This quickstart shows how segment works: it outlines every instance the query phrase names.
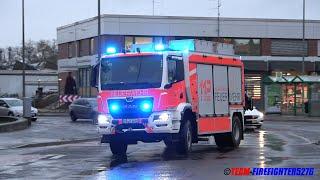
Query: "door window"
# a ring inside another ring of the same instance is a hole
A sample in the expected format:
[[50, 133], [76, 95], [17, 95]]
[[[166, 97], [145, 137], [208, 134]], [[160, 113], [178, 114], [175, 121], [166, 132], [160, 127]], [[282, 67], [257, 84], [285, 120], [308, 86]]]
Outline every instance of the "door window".
[[7, 107], [7, 105], [4, 101], [0, 100], [0, 107]]
[[168, 81], [169, 83], [173, 83], [178, 82], [184, 80], [184, 69], [183, 60], [171, 59], [173, 58], [169, 57], [168, 62]]

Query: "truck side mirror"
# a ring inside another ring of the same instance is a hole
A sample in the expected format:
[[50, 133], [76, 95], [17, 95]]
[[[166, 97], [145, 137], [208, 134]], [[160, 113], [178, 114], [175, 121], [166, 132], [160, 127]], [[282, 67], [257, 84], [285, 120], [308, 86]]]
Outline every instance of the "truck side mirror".
[[96, 87], [97, 89], [98, 85], [99, 80], [98, 82], [99, 70], [99, 64], [95, 65], [93, 68], [92, 66], [91, 75], [91, 81], [90, 83], [91, 87]]
[[172, 87], [172, 83], [169, 83], [165, 85], [164, 88], [164, 89], [168, 89]]

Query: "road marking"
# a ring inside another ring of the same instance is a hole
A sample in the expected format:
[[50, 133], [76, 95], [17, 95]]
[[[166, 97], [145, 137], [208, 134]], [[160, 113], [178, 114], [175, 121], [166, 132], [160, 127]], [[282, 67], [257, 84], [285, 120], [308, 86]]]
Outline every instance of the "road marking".
[[308, 144], [312, 144], [313, 142], [308, 139], [304, 137], [290, 132], [289, 134], [298, 138], [302, 139], [308, 143]]
[[59, 159], [67, 155], [57, 155], [55, 156], [54, 156], [48, 159], [54, 160]]

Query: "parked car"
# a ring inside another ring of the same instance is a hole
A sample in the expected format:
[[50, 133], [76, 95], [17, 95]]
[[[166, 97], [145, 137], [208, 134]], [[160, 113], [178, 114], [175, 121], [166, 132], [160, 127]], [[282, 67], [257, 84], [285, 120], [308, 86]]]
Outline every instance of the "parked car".
[[69, 107], [69, 113], [72, 121], [76, 121], [78, 119], [92, 119], [95, 124], [97, 116], [98, 115], [97, 104], [97, 99], [93, 98], [81, 98], [72, 102], [70, 106]]
[[[23, 115], [23, 101], [19, 99], [15, 98], [0, 98], [0, 116], [9, 116], [22, 117]], [[36, 121], [37, 119], [38, 109], [31, 107], [31, 120]]]
[[264, 114], [258, 110], [257, 111], [256, 107], [252, 107], [254, 108], [251, 110], [246, 110], [244, 116], [245, 121], [244, 123], [246, 127], [257, 127], [255, 128], [260, 129], [263, 123], [264, 118]]

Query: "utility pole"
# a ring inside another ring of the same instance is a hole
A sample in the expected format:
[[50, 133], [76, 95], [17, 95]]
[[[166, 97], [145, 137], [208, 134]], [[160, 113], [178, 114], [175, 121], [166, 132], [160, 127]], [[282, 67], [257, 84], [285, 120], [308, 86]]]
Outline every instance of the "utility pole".
[[217, 17], [217, 32], [218, 42], [220, 42], [220, 9], [221, 5], [220, 0], [218, 0], [217, 3], [218, 3], [217, 6], [217, 12], [218, 10], [217, 14], [218, 12]]
[[303, 34], [302, 41], [303, 47], [302, 62], [302, 73], [304, 76], [305, 72], [305, 52], [306, 48], [305, 43], [305, 0], [303, 0]]
[[152, 14], [154, 17], [154, 0], [152, 0]]
[[26, 94], [25, 93], [25, 66], [26, 68], [25, 63], [25, 29], [24, 14], [24, 0], [22, 0], [22, 58], [23, 64], [22, 79], [23, 82], [22, 83], [23, 88], [22, 93], [23, 98], [24, 98]]
[[98, 17], [97, 15], [98, 21], [98, 48], [97, 46], [98, 50], [97, 52], [98, 54], [98, 61], [100, 64], [101, 54], [101, 7], [100, 0], [98, 0]]

